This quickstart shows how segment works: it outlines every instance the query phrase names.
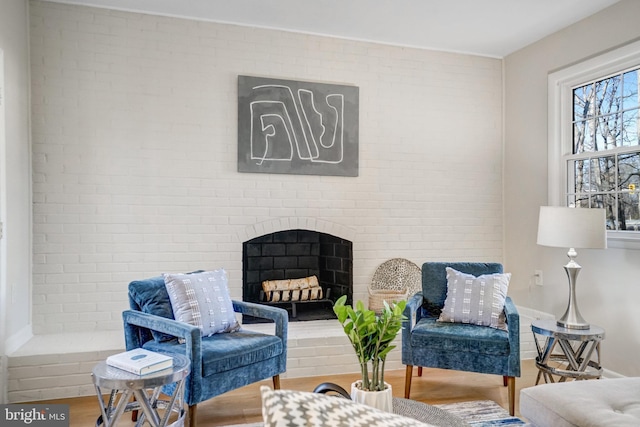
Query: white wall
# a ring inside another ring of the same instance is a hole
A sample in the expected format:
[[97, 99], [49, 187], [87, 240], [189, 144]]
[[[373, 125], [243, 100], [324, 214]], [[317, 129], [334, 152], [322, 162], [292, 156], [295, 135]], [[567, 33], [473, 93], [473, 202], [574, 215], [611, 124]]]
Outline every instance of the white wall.
[[0, 403], [6, 402], [6, 353], [12, 346], [16, 346], [29, 336], [31, 305], [30, 293], [31, 273], [31, 210], [30, 206], [31, 194], [31, 178], [29, 132], [29, 87], [27, 2], [20, 0], [6, 0], [0, 6], [0, 48], [3, 52], [4, 60], [4, 127], [0, 127], [1, 136], [0, 159], [0, 222], [4, 222], [4, 236], [0, 244], [0, 351]]
[[[640, 15], [640, 1], [624, 0], [609, 8], [505, 58], [505, 264], [513, 274], [513, 280], [523, 286], [511, 291], [518, 304], [561, 316], [566, 308], [568, 296], [568, 282], [562, 266], [566, 263], [566, 250], [540, 247], [536, 245], [538, 207], [547, 203], [547, 77], [549, 73], [639, 38], [640, 34], [637, 19]], [[640, 296], [638, 281], [640, 273], [640, 250], [609, 249], [605, 250], [579, 250], [578, 261], [583, 267], [578, 280], [578, 304], [585, 320], [606, 328], [606, 338], [603, 344], [603, 364], [607, 369], [628, 376], [640, 375], [637, 355], [640, 350], [640, 318], [637, 314], [637, 301]], [[534, 269], [543, 269], [544, 287], [533, 286]]]
[[[419, 263], [429, 260], [502, 260], [502, 62], [494, 59], [371, 44], [267, 30], [42, 2], [31, 2], [34, 216], [33, 329], [38, 334], [122, 329], [120, 312], [127, 307], [126, 288], [129, 281], [158, 273], [224, 266], [230, 273], [232, 294], [241, 297], [241, 245], [243, 238], [292, 219], [313, 227], [343, 229], [353, 236], [355, 298], [366, 298], [366, 287], [377, 264], [391, 257], [405, 257]], [[352, 84], [360, 87], [360, 172], [357, 178], [236, 173], [237, 143], [237, 75], [248, 75]]]

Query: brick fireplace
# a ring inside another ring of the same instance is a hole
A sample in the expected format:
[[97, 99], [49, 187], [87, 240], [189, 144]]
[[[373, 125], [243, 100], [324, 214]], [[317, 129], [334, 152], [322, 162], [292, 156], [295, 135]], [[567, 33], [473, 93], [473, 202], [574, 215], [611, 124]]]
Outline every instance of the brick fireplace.
[[[332, 303], [342, 295], [346, 295], [350, 303], [353, 297], [353, 255], [352, 242], [336, 236], [320, 232], [301, 229], [292, 229], [275, 232], [254, 238], [243, 243], [243, 301], [274, 305], [289, 310], [290, 321], [319, 320], [333, 318]], [[326, 296], [320, 301], [295, 302], [295, 315], [292, 302], [267, 303], [261, 295], [263, 281], [272, 280], [297, 279], [315, 275]], [[256, 320], [245, 317], [244, 322], [249, 323]]]

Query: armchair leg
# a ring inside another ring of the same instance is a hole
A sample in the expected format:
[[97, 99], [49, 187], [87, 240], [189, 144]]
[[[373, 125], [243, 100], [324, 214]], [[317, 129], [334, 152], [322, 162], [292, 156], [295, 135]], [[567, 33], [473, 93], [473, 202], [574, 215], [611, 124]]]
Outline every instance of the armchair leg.
[[276, 375], [272, 377], [274, 389], [277, 390], [281, 389], [280, 388], [280, 380], [279, 375]]
[[503, 376], [503, 386], [505, 386], [505, 388], [508, 384], [507, 378], [508, 378], [507, 376]]
[[515, 416], [515, 377], [510, 376], [506, 378], [508, 386], [509, 406], [509, 412], [511, 416]]
[[189, 427], [196, 427], [197, 423], [196, 424], [197, 410], [197, 405], [190, 405], [188, 409]]
[[418, 376], [421, 377], [422, 377], [423, 369], [422, 365], [421, 367], [420, 365], [418, 368]]
[[[411, 385], [412, 377], [413, 365], [407, 365], [406, 367], [405, 386], [404, 398], [409, 400]], [[421, 369], [420, 366], [419, 369]]]

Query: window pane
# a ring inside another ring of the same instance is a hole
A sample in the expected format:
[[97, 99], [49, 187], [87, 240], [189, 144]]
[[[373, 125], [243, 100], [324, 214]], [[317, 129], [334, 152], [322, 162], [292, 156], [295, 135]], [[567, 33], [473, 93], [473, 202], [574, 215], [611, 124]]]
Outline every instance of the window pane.
[[594, 126], [594, 120], [588, 121], [582, 121], [574, 123], [574, 134], [573, 138], [574, 144], [574, 148], [573, 153], [577, 154], [585, 152], [594, 152], [594, 140], [593, 136]]
[[625, 111], [623, 114], [623, 146], [634, 146], [639, 145], [638, 134], [638, 122], [639, 118], [638, 109], [632, 109], [634, 110]]
[[615, 161], [615, 156], [608, 156], [591, 160], [591, 173], [590, 191], [595, 192], [607, 192], [615, 189], [615, 181], [616, 176]]
[[593, 117], [593, 83], [585, 86], [580, 87], [573, 90], [573, 94], [574, 116], [573, 121], [580, 121], [585, 119], [589, 117]]
[[618, 123], [620, 115], [614, 114], [612, 115], [605, 116], [597, 118], [596, 143], [595, 151], [602, 151], [614, 148], [622, 144], [618, 144], [620, 135], [620, 127]]
[[620, 91], [621, 81], [621, 76], [617, 75], [597, 82], [595, 83], [596, 91], [596, 104], [600, 110], [595, 113], [598, 115], [603, 115], [618, 112], [621, 107], [621, 95]]
[[574, 180], [575, 185], [574, 188], [575, 193], [585, 193], [590, 191], [589, 166], [589, 160], [577, 160], [573, 162]]
[[638, 70], [634, 70], [626, 73], [623, 76], [623, 108], [626, 109], [634, 108], [638, 107]]
[[616, 230], [618, 225], [616, 212], [615, 207], [615, 195], [597, 195], [592, 197], [592, 208], [605, 208], [606, 224], [606, 228], [609, 230]]
[[630, 193], [622, 194], [620, 200], [620, 207], [618, 215], [619, 219], [619, 229], [622, 230], [640, 231], [640, 210], [638, 192], [637, 190], [632, 194]]
[[621, 190], [640, 191], [640, 153], [630, 153], [628, 154], [622, 154], [618, 156], [618, 166], [619, 180], [618, 189]]
[[570, 206], [580, 208], [589, 208], [589, 196], [584, 196], [580, 197], [576, 196], [574, 199], [574, 204]]

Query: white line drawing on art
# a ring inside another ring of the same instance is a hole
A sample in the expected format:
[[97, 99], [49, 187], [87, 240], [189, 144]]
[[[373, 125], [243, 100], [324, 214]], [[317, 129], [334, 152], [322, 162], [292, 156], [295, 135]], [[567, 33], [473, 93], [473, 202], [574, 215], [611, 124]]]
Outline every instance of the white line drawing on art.
[[[264, 139], [254, 141], [253, 136], [250, 143], [251, 149], [251, 158], [257, 160], [257, 164], [261, 165], [265, 159], [276, 161], [291, 161], [293, 157], [293, 151], [294, 143], [289, 129], [291, 120], [283, 103], [275, 101], [255, 101], [250, 103], [251, 115], [251, 135], [257, 134], [262, 135]], [[275, 141], [274, 139], [278, 134], [282, 135], [282, 131], [278, 133], [277, 128], [282, 128], [286, 136], [286, 140], [281, 143]], [[280, 158], [271, 148], [280, 143]], [[281, 106], [282, 113], [263, 113], [259, 110], [272, 111], [277, 110]], [[254, 125], [258, 123], [253, 118], [260, 119], [259, 131], [254, 131]], [[284, 144], [288, 144], [288, 156], [286, 148]]]
[[340, 164], [344, 158], [344, 95], [337, 93], [329, 94], [317, 101], [313, 91], [306, 89], [297, 89], [298, 98], [294, 97], [291, 87], [284, 85], [266, 84], [252, 87], [254, 100], [250, 102], [250, 158], [260, 165], [267, 161], [292, 161], [295, 153], [299, 159], [317, 163]]

